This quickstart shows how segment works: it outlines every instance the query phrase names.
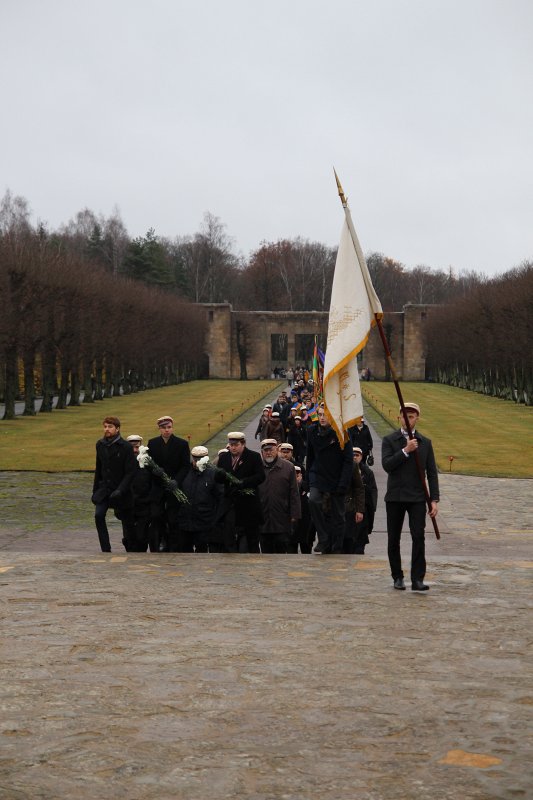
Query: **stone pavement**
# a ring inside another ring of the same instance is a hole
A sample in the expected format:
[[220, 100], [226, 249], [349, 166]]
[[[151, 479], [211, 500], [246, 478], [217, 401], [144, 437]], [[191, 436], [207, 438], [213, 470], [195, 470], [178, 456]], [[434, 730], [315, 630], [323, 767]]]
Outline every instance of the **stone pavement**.
[[[531, 740], [531, 589], [533, 533], [529, 521], [532, 482], [469, 478], [442, 474], [441, 541], [428, 531], [429, 593], [396, 592], [391, 588], [383, 524], [378, 525], [364, 556], [296, 556], [132, 554], [121, 553], [119, 525], [112, 523], [113, 554], [98, 553], [96, 535], [84, 510], [81, 526], [51, 516], [47, 525], [27, 525], [11, 505], [0, 527], [0, 593], [3, 635], [0, 645], [0, 797], [4, 800], [74, 798], [142, 800], [244, 798], [256, 800], [482, 800], [532, 797]], [[44, 491], [32, 482], [31, 499], [36, 516], [59, 479], [43, 476]], [[69, 476], [69, 492], [88, 497], [90, 475]], [[21, 481], [0, 475], [0, 490], [9, 484], [21, 498]], [[410, 554], [406, 536], [404, 558]]]

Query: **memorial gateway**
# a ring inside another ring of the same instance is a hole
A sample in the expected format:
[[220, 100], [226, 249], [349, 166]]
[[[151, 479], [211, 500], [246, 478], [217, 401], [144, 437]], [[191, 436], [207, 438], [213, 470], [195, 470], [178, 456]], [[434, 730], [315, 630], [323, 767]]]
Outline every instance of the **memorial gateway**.
[[[206, 314], [206, 373], [209, 378], [255, 378], [269, 377], [275, 367], [284, 368], [298, 364], [311, 364], [315, 334], [323, 350], [326, 344], [329, 312], [253, 311], [234, 311], [230, 303], [215, 304], [200, 304]], [[384, 314], [383, 324], [399, 379], [406, 381], [422, 381], [426, 379], [425, 321], [431, 305], [406, 304], [401, 312], [388, 312]], [[375, 379], [387, 379], [387, 366], [377, 332], [373, 330], [362, 356], [361, 367], [369, 367]]]

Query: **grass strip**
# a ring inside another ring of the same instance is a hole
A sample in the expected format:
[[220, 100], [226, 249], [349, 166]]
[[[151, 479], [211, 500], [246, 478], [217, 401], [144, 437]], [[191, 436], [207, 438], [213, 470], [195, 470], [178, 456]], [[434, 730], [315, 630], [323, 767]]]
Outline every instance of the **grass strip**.
[[[531, 443], [533, 428], [533, 408], [454, 387], [438, 384], [415, 382], [401, 384], [402, 393], [405, 401], [415, 402], [421, 406], [420, 431], [432, 439], [439, 470], [459, 474], [491, 477], [524, 478], [533, 478], [533, 459]], [[365, 402], [374, 409], [389, 427], [398, 428], [399, 405], [394, 385], [388, 382], [372, 381], [368, 383], [362, 382], [362, 391]]]
[[208, 380], [182, 384], [104, 400], [30, 417], [18, 417], [14, 420], [0, 422], [0, 470], [67, 472], [82, 470], [94, 471], [95, 457], [95, 442], [102, 434], [102, 420], [107, 415], [117, 415], [121, 421], [121, 432], [124, 437], [137, 432], [147, 440], [158, 435], [156, 420], [167, 413], [174, 418], [174, 427], [176, 434], [190, 441], [191, 447], [209, 440], [220, 431], [227, 431], [246, 409], [253, 407], [265, 397], [269, 397], [282, 385], [279, 381], [267, 380], [250, 381]]

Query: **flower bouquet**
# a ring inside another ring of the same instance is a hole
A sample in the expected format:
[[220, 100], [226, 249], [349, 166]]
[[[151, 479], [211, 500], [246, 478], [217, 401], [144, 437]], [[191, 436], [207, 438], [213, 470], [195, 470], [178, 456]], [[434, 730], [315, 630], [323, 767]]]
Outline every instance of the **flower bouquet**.
[[148, 452], [149, 447], [141, 445], [138, 452], [137, 459], [141, 468], [148, 468], [155, 476], [161, 480], [166, 490], [172, 493], [175, 498], [181, 503], [186, 504], [190, 503], [187, 497], [179, 488], [174, 487], [175, 482], [168, 476], [160, 466], [156, 464]]
[[[213, 470], [215, 474], [223, 477], [224, 481], [231, 486], [238, 487], [242, 487], [242, 481], [227, 471], [210, 463], [208, 455], [197, 460], [196, 465], [199, 471], [202, 472], [207, 469]], [[251, 488], [238, 488], [237, 493], [245, 495], [253, 495], [255, 491]]]

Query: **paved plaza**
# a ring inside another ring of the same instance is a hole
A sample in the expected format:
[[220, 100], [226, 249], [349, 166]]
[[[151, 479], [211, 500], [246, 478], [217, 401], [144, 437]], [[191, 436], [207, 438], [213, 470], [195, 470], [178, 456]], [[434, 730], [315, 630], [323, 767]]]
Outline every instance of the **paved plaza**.
[[[442, 475], [441, 541], [428, 528], [428, 594], [393, 591], [386, 556], [382, 476], [377, 464], [381, 509], [365, 556], [124, 554], [118, 523], [111, 524], [113, 554], [100, 554], [88, 507], [91, 476], [0, 476], [0, 490], [7, 501], [0, 529], [0, 591], [3, 633], [0, 654], [0, 797], [4, 800], [92, 798], [215, 800], [228, 797], [259, 800], [471, 800], [533, 798], [531, 723], [533, 688], [531, 680], [532, 533], [529, 516], [532, 482]], [[78, 501], [80, 525], [50, 515], [45, 526], [47, 499], [63, 483]], [[409, 535], [403, 542], [404, 566], [409, 556]]]

